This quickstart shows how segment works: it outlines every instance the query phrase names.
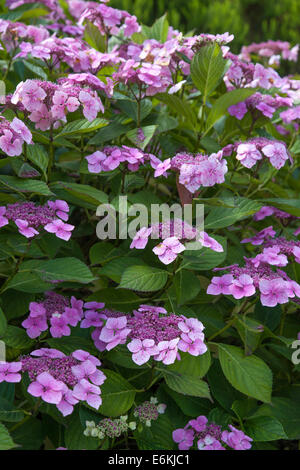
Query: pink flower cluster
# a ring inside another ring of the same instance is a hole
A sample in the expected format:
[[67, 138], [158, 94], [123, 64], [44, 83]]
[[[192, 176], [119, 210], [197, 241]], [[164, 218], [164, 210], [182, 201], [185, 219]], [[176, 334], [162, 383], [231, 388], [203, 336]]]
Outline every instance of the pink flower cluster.
[[255, 65], [251, 62], [246, 62], [242, 60], [236, 55], [230, 52], [226, 53], [226, 58], [230, 60], [231, 64], [224, 77], [224, 81], [228, 89], [231, 90], [237, 88], [243, 88], [250, 85], [253, 80], [254, 73], [255, 69]]
[[158, 404], [157, 398], [151, 397], [150, 401], [146, 401], [141, 404], [135, 408], [133, 413], [135, 418], [137, 418], [141, 423], [146, 425], [147, 427], [151, 427], [152, 421], [156, 421], [161, 413], [163, 415], [167, 406], [168, 405], [161, 403]]
[[294, 216], [284, 211], [278, 209], [272, 206], [263, 206], [259, 211], [254, 214], [253, 219], [256, 221], [264, 220], [265, 218], [269, 216], [273, 216], [283, 221], [288, 219], [289, 221], [299, 219], [300, 217]]
[[276, 233], [271, 225], [257, 233], [252, 237], [244, 239], [241, 243], [250, 243], [253, 245], [262, 245], [263, 249], [262, 253], [257, 255], [252, 261], [254, 265], [258, 266], [262, 263], [283, 267], [288, 264], [288, 257], [291, 257], [295, 262], [300, 263], [300, 241], [296, 240], [288, 240], [284, 237], [275, 237]]
[[101, 364], [99, 359], [85, 351], [81, 350], [74, 351], [71, 355], [67, 356], [60, 351], [53, 349], [42, 348], [31, 352], [30, 355], [24, 356], [20, 358], [21, 367], [23, 373], [27, 372], [31, 382], [27, 390], [32, 396], [41, 398], [45, 403], [55, 404], [59, 411], [65, 416], [70, 415], [73, 411], [75, 405], [80, 401], [86, 402], [91, 407], [98, 409], [102, 402], [100, 386], [104, 383], [106, 377], [99, 368]]
[[117, 72], [113, 73], [113, 79], [118, 83], [124, 83], [127, 85], [137, 84], [140, 89], [144, 88], [144, 93], [148, 96], [152, 96], [158, 93], [166, 91], [168, 87], [172, 87], [173, 81], [169, 66], [156, 63], [147, 62], [146, 60], [139, 60], [129, 59], [125, 62], [121, 63]]
[[24, 142], [28, 144], [32, 144], [32, 135], [30, 131], [26, 125], [19, 119], [15, 117], [11, 122], [10, 122], [0, 115], [0, 148], [3, 152], [9, 156], [19, 156], [22, 152]]
[[160, 160], [152, 154], [146, 153], [139, 149], [122, 145], [121, 147], [111, 146], [104, 147], [101, 151], [97, 151], [85, 157], [88, 163], [88, 170], [92, 173], [97, 173], [111, 171], [119, 167], [122, 163], [126, 163], [128, 170], [133, 171], [137, 171], [141, 165], [149, 162], [152, 168], [156, 168]]
[[257, 137], [244, 142], [237, 142], [234, 144], [227, 145], [223, 150], [223, 154], [227, 156], [232, 154], [234, 150], [236, 153], [236, 157], [245, 168], [252, 168], [258, 161], [263, 159], [264, 157], [268, 159], [272, 166], [277, 169], [282, 168], [288, 159], [292, 162], [291, 157], [284, 142], [272, 140], [262, 137]]
[[172, 435], [174, 442], [178, 443], [179, 450], [188, 450], [196, 444], [199, 450], [227, 450], [224, 445], [234, 450], [249, 450], [251, 447], [252, 438], [248, 436], [242, 431], [237, 429], [233, 426], [229, 425], [229, 431], [227, 430], [222, 431], [222, 427], [214, 423], [209, 423], [207, 418], [204, 416], [200, 416], [195, 419], [190, 420], [184, 428], [180, 428], [173, 431]]
[[11, 221], [13, 221], [17, 227], [20, 234], [27, 238], [31, 238], [39, 234], [38, 228], [39, 230], [42, 226], [45, 231], [55, 234], [58, 238], [67, 241], [70, 239], [72, 230], [76, 227], [72, 225], [65, 223], [68, 219], [69, 206], [65, 201], [59, 200], [54, 201], [48, 201], [44, 206], [38, 205], [33, 202], [19, 202], [5, 206], [0, 206], [0, 228], [6, 225]]
[[300, 105], [298, 105], [290, 108], [281, 112], [280, 114], [280, 118], [282, 119], [285, 124], [290, 124], [292, 123], [295, 130], [299, 130], [300, 112]]
[[136, 16], [130, 15], [127, 11], [121, 10], [106, 6], [102, 3], [98, 4], [95, 2], [88, 2], [87, 7], [80, 17], [78, 23], [79, 25], [83, 24], [86, 19], [91, 22], [96, 26], [97, 26], [101, 34], [119, 35], [122, 31], [125, 37], [129, 37], [133, 34], [140, 31], [141, 28], [137, 22]]
[[[207, 289], [207, 294], [214, 295], [231, 295], [236, 299], [240, 299], [250, 297], [255, 294], [257, 290], [260, 292], [260, 300], [263, 306], [273, 307], [279, 304], [284, 304], [288, 302], [291, 297], [296, 303], [300, 297], [300, 285], [295, 281], [290, 279], [287, 274], [277, 267], [284, 265], [286, 257], [280, 254], [280, 249], [268, 249], [258, 256], [254, 258], [245, 258], [245, 266], [232, 265], [224, 268], [214, 268], [214, 271], [226, 270], [230, 273], [213, 277], [210, 284]], [[276, 270], [274, 271], [271, 266], [275, 266]]]
[[48, 68], [55, 69], [59, 69], [63, 64], [67, 64], [73, 72], [89, 72], [96, 74], [102, 68], [106, 66], [111, 66], [122, 61], [115, 49], [108, 53], [102, 53], [91, 47], [79, 38], [70, 37], [58, 38], [54, 35], [44, 39], [37, 44], [33, 44], [27, 41], [22, 41], [19, 46], [20, 50], [16, 55], [14, 59], [21, 58], [27, 58], [29, 55], [35, 58], [42, 60]]
[[70, 326], [75, 327], [83, 317], [83, 301], [78, 300], [74, 297], [68, 298], [54, 292], [50, 291], [45, 293], [45, 297], [43, 301], [39, 302], [31, 302], [29, 305], [29, 316], [23, 321], [22, 325], [30, 338], [36, 338], [43, 332], [47, 330], [50, 323], [50, 332], [52, 337], [59, 338], [63, 336], [69, 336], [71, 333]]
[[28, 43], [32, 42], [37, 45], [44, 40], [48, 38], [49, 34], [45, 26], [41, 26], [27, 25], [23, 23], [18, 22], [14, 22], [9, 20], [0, 19], [0, 37], [2, 42], [5, 46], [8, 52], [13, 52], [18, 46], [21, 40], [27, 39]]
[[243, 46], [241, 52], [241, 58], [246, 61], [251, 61], [251, 56], [252, 54], [259, 57], [268, 59], [269, 65], [279, 65], [281, 59], [297, 62], [298, 53], [299, 49], [299, 45], [295, 45], [294, 47], [291, 47], [290, 43], [285, 41], [279, 41], [267, 40], [269, 41], [258, 43], [253, 43], [247, 46]]
[[176, 259], [178, 255], [186, 249], [184, 243], [193, 240], [199, 242], [199, 249], [202, 247], [206, 247], [217, 252], [223, 252], [223, 246], [203, 231], [199, 231], [187, 223], [178, 218], [161, 223], [154, 224], [149, 227], [142, 227], [135, 235], [129, 248], [144, 249], [146, 246], [150, 237], [154, 239], [161, 238], [163, 241], [151, 250], [157, 255], [161, 262], [167, 265], [171, 263]]
[[124, 344], [128, 341], [127, 347], [132, 354], [132, 359], [136, 364], [141, 365], [149, 361], [151, 357], [166, 364], [174, 363], [176, 359], [180, 360], [179, 350], [190, 354], [194, 356], [198, 356], [205, 353], [207, 348], [204, 342], [204, 335], [203, 331], [204, 327], [200, 321], [195, 318], [187, 318], [183, 315], [168, 314], [164, 308], [145, 305], [141, 305], [138, 310], [134, 310], [132, 315], [105, 309], [97, 312], [98, 307], [90, 311], [85, 313], [85, 317], [81, 324], [81, 328], [95, 327], [92, 336], [96, 347], [101, 351], [105, 350], [109, 351], [120, 344]]
[[68, 120], [65, 117], [68, 112], [73, 112], [82, 107], [83, 116], [90, 121], [94, 120], [97, 116], [98, 112], [105, 112], [101, 100], [96, 91], [89, 88], [82, 87], [78, 84], [74, 84], [67, 78], [63, 78], [57, 83], [48, 82], [39, 80], [28, 80], [19, 83], [11, 99], [11, 103], [26, 111], [30, 120], [35, 123], [35, 128], [44, 131], [48, 130], [52, 125], [55, 129]]
[[254, 119], [258, 119], [262, 115], [268, 118], [272, 118], [277, 109], [287, 106], [292, 106], [293, 102], [291, 98], [287, 97], [282, 97], [276, 94], [274, 97], [268, 94], [262, 94], [258, 92], [248, 98], [244, 101], [234, 105], [230, 106], [228, 109], [229, 114], [236, 117], [239, 121], [245, 116], [248, 111], [250, 111]]
[[[273, 216], [281, 221], [281, 224], [285, 226], [290, 224], [290, 222], [297, 220], [297, 222], [300, 218], [300, 217], [295, 216], [284, 211], [278, 209], [272, 206], [263, 206], [258, 212], [254, 214], [253, 219], [256, 221], [264, 220], [265, 218], [269, 216]], [[293, 233], [295, 237], [296, 236], [300, 234], [300, 227], [298, 227]]]
[[167, 170], [171, 169], [179, 173], [179, 183], [186, 187], [190, 193], [195, 193], [201, 186], [206, 187], [210, 187], [216, 184], [222, 184], [225, 180], [225, 175], [228, 170], [226, 161], [223, 157], [223, 151], [209, 155], [198, 154], [194, 155], [189, 153], [178, 153], [172, 158], [164, 161], [157, 165], [154, 175], [156, 177], [162, 175], [167, 176]]
[[183, 38], [182, 34], [169, 28], [169, 34], [166, 42], [162, 43], [153, 39], [147, 39], [141, 44], [130, 43], [121, 45], [118, 50], [119, 56], [125, 60], [120, 66], [118, 70], [113, 76], [116, 82], [124, 83], [130, 85], [137, 84], [142, 91], [142, 97], [144, 94], [151, 96], [160, 92], [177, 93], [186, 82], [186, 80], [182, 80], [178, 83], [174, 82], [174, 78], [179, 70], [184, 75], [190, 75], [190, 64], [181, 58], [183, 53], [190, 61], [198, 49], [210, 43], [216, 42], [221, 45], [224, 53], [229, 49], [222, 45], [231, 41], [234, 37], [226, 33], [219, 35], [202, 34], [198, 36]]
[[288, 77], [281, 78], [277, 71], [270, 67], [265, 67], [257, 62], [256, 64], [243, 60], [241, 56], [237, 56], [229, 51], [226, 55], [226, 59], [230, 59], [231, 64], [224, 77], [224, 81], [228, 89], [231, 90], [235, 88], [249, 87], [254, 88], [259, 87], [268, 90], [275, 88], [280, 89], [281, 92], [288, 93], [290, 90], [292, 85]]

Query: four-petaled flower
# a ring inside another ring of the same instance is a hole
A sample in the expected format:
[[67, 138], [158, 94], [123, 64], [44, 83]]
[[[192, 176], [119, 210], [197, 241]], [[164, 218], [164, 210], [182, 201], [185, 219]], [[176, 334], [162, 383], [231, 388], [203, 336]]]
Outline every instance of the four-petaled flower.
[[53, 378], [51, 374], [47, 372], [43, 372], [36, 377], [36, 381], [32, 382], [28, 387], [27, 392], [36, 397], [41, 397], [45, 402], [57, 405], [61, 400], [63, 396], [64, 383]]
[[179, 241], [177, 237], [169, 237], [164, 240], [160, 244], [153, 248], [153, 252], [159, 257], [160, 261], [167, 265], [174, 261], [177, 258], [178, 254], [185, 250], [185, 246]]
[[136, 364], [141, 365], [147, 362], [150, 358], [152, 356], [159, 352], [158, 351], [157, 347], [156, 349], [155, 343], [153, 339], [146, 339], [141, 341], [140, 339], [133, 339], [127, 346], [129, 350], [133, 353], [132, 355], [132, 359]]
[[4, 381], [10, 383], [17, 383], [21, 381], [21, 376], [20, 372], [22, 368], [22, 363], [20, 362], [14, 362], [8, 363], [4, 362], [0, 362], [0, 383]]

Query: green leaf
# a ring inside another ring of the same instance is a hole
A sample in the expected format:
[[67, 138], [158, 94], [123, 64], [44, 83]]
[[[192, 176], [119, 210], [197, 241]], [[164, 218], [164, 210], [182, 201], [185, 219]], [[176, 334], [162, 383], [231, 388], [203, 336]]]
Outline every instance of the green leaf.
[[154, 115], [151, 115], [151, 121], [153, 116], [153, 122], [157, 127], [156, 133], [162, 133], [170, 131], [177, 128], [178, 124], [178, 119], [174, 117], [169, 115], [165, 110], [162, 110], [158, 115], [154, 117]]
[[21, 421], [24, 417], [24, 412], [16, 407], [3, 397], [0, 397], [0, 421], [11, 422], [17, 422]]
[[94, 294], [88, 297], [87, 301], [95, 300], [100, 302], [104, 302], [107, 308], [110, 308], [124, 312], [132, 312], [133, 309], [138, 308], [141, 303], [141, 299], [133, 292], [123, 289], [107, 288], [101, 290]]
[[218, 236], [213, 237], [223, 246], [224, 252], [216, 252], [208, 248], [202, 248], [199, 250], [185, 250], [183, 258], [183, 266], [189, 269], [193, 269], [198, 271], [209, 270], [221, 264], [226, 258], [227, 248], [227, 244], [226, 240], [222, 237]]
[[191, 396], [200, 397], [210, 398], [210, 394], [209, 389], [207, 383], [200, 379], [195, 378], [190, 376], [178, 374], [179, 375], [165, 375], [166, 384], [172, 389], [177, 392], [182, 394]]
[[[117, 104], [118, 107], [128, 116], [136, 122], [138, 122], [138, 105], [136, 101], [132, 100], [119, 100]], [[149, 115], [152, 109], [152, 101], [149, 99], [143, 99], [140, 103], [140, 114], [139, 119], [140, 117], [140, 122], [144, 120], [143, 119]]]
[[[213, 153], [217, 153], [221, 148], [217, 141], [212, 138], [208, 136], [205, 136], [207, 137], [203, 137], [200, 141], [200, 145], [210, 154]], [[208, 200], [209, 201], [210, 197]]]
[[142, 28], [142, 33], [145, 39], [154, 39], [162, 43], [164, 43], [167, 39], [168, 32], [169, 28], [169, 24], [166, 17], [166, 13], [164, 15], [156, 20], [154, 24], [150, 27], [143, 25]]
[[2, 297], [3, 305], [5, 305], [5, 314], [8, 321], [12, 319], [21, 317], [28, 313], [28, 309], [29, 303], [35, 300], [34, 296], [30, 294], [26, 294], [18, 295], [18, 293], [12, 290], [3, 293], [1, 297]]
[[27, 271], [36, 273], [43, 281], [51, 281], [55, 280], [79, 282], [85, 284], [95, 280], [90, 270], [83, 262], [76, 258], [72, 257], [67, 257], [65, 258], [61, 258], [45, 261], [34, 261], [34, 265], [32, 261], [23, 262], [20, 267], [19, 272], [25, 272]]
[[207, 99], [219, 84], [225, 72], [226, 60], [223, 58], [221, 48], [217, 43], [213, 43], [213, 44], [202, 47], [194, 56], [191, 63], [191, 77], [196, 87], [202, 92], [203, 102], [205, 104]]
[[197, 117], [194, 111], [188, 102], [182, 99], [175, 95], [171, 95], [167, 93], [160, 93], [156, 95], [158, 99], [168, 106], [168, 108], [174, 112], [180, 117], [184, 117], [191, 127], [195, 128], [197, 124]]
[[78, 411], [76, 409], [73, 413], [66, 427], [64, 434], [65, 440], [65, 444], [68, 450], [96, 450], [99, 445], [99, 439], [91, 437], [87, 437], [83, 434], [85, 427], [81, 423]]
[[13, 448], [16, 447], [10, 435], [5, 426], [1, 423], [0, 424], [0, 450], [8, 450]]
[[256, 417], [250, 418], [244, 422], [245, 433], [250, 437], [256, 442], [271, 441], [281, 439], [287, 439], [284, 429], [282, 425], [276, 418], [269, 416], [258, 416]]
[[300, 138], [298, 138], [293, 145], [290, 150], [291, 150], [291, 152], [295, 154], [299, 154], [300, 152]]
[[0, 307], [0, 338], [2, 338], [4, 336], [7, 329], [7, 323], [6, 316], [5, 316], [3, 311]]
[[116, 417], [124, 414], [130, 409], [133, 404], [135, 396], [135, 390], [130, 383], [126, 380], [120, 375], [113, 371], [104, 369], [103, 372], [106, 376], [106, 379], [101, 388], [102, 405], [100, 406], [99, 411], [103, 415], [111, 417]]
[[150, 427], [143, 426], [142, 431], [136, 430], [134, 434], [139, 450], [149, 450], [153, 452], [155, 450], [173, 450], [177, 448], [172, 438], [172, 432], [174, 429], [174, 424], [171, 418], [164, 414], [159, 416], [157, 420], [152, 422]]
[[24, 423], [11, 432], [12, 437], [15, 443], [21, 446], [20, 449], [25, 450], [39, 450], [42, 445], [45, 438], [45, 430], [43, 429], [42, 422], [36, 418], [31, 418], [27, 421], [24, 421]]
[[17, 157], [13, 159], [12, 158], [11, 165], [14, 171], [19, 178], [35, 178], [40, 176], [40, 173], [32, 166], [25, 162], [24, 162], [21, 158]]
[[[158, 126], [152, 125], [151, 126], [147, 126], [140, 128], [131, 130], [126, 133], [126, 135], [131, 142], [136, 146], [142, 149], [146, 149], [145, 148], [150, 141], [154, 134], [157, 127]], [[139, 133], [140, 129], [142, 129], [144, 135], [143, 140], [140, 140]]]
[[206, 353], [196, 357], [184, 352], [180, 352], [181, 359], [180, 361], [176, 361], [172, 364], [167, 367], [168, 371], [173, 371], [183, 375], [188, 375], [188, 376], [201, 378], [205, 376], [211, 364], [211, 358], [210, 353], [208, 350]]
[[233, 410], [237, 417], [243, 420], [247, 418], [252, 416], [258, 408], [257, 401], [257, 400], [247, 397], [247, 398], [239, 400], [235, 400], [232, 405], [231, 409]]
[[45, 176], [48, 165], [48, 156], [46, 151], [43, 146], [42, 146], [38, 144], [33, 144], [35, 145], [28, 145], [27, 148], [27, 158], [33, 163], [40, 169], [41, 169]]
[[55, 140], [60, 137], [66, 136], [68, 137], [80, 134], [92, 132], [107, 125], [108, 121], [102, 118], [97, 118], [90, 122], [86, 119], [82, 119], [76, 120], [65, 125], [63, 128], [55, 138]]
[[[285, 432], [289, 439], [300, 439], [300, 414], [299, 399], [283, 397], [272, 397], [272, 405], [263, 405], [260, 409], [260, 415], [265, 415], [274, 417], [281, 423], [283, 427]], [[298, 394], [299, 397], [299, 391]]]
[[206, 399], [197, 397], [185, 396], [172, 390], [164, 384], [163, 389], [170, 395], [177, 405], [182, 411], [186, 416], [195, 417], [201, 415], [205, 415], [207, 416], [212, 407], [212, 405], [210, 401]]
[[189, 271], [185, 270], [180, 270], [175, 276], [174, 281], [174, 285], [176, 290], [176, 294], [177, 302], [178, 306], [186, 304], [190, 300], [197, 296], [200, 290], [200, 284], [199, 280], [196, 275]]
[[244, 344], [245, 352], [246, 356], [252, 354], [258, 347], [263, 337], [263, 332], [264, 330], [261, 324], [257, 321], [244, 315], [239, 317], [238, 321], [235, 326]]
[[100, 52], [105, 52], [105, 36], [101, 34], [99, 28], [88, 20], [86, 20], [86, 22], [84, 30], [84, 40], [93, 48], [99, 51]]
[[231, 411], [233, 402], [235, 402], [243, 397], [243, 395], [230, 385], [230, 384], [224, 375], [220, 365], [219, 361], [215, 359], [213, 363], [208, 372], [207, 376], [212, 395], [215, 400], [225, 409], [228, 411]]
[[54, 193], [59, 197], [75, 205], [79, 205], [80, 207], [84, 207], [95, 210], [100, 204], [107, 203], [108, 199], [107, 195], [103, 192], [97, 189], [92, 186], [81, 184], [59, 181], [51, 184], [50, 186]]
[[49, 346], [55, 349], [58, 349], [67, 355], [71, 354], [73, 352], [78, 349], [86, 350], [92, 354], [97, 354], [97, 350], [94, 346], [91, 340], [81, 337], [73, 335], [68, 337], [58, 338], [47, 338], [47, 342]]
[[232, 386], [241, 392], [249, 396], [268, 403], [271, 401], [272, 385], [272, 373], [268, 366], [259, 358], [253, 355], [249, 356], [245, 356], [243, 351], [239, 347], [218, 343], [218, 347], [220, 363], [225, 376]]
[[53, 194], [48, 187], [46, 183], [30, 179], [23, 180], [19, 178], [12, 176], [4, 175], [0, 175], [0, 187], [2, 186], [6, 189], [12, 190], [12, 192], [29, 193], [34, 193], [39, 195], [48, 196], [53, 196]]
[[45, 290], [53, 288], [53, 286], [49, 283], [43, 282], [37, 273], [27, 271], [25, 272], [18, 272], [8, 283], [3, 290], [4, 293], [9, 289], [14, 289], [15, 291], [19, 291], [27, 293], [36, 293], [45, 292]]
[[15, 385], [14, 383], [2, 382], [0, 385], [0, 397], [3, 398], [10, 403], [11, 406], [13, 406], [15, 395]]
[[89, 140], [88, 145], [98, 145], [102, 144], [106, 142], [110, 142], [115, 139], [116, 139], [122, 135], [123, 135], [129, 130], [131, 126], [127, 124], [127, 125], [122, 123], [118, 121], [112, 121], [112, 122], [108, 124], [108, 125], [101, 129]]
[[37, 5], [37, 7], [28, 9], [28, 11], [24, 12], [21, 17], [22, 20], [37, 18], [39, 18], [42, 16], [49, 14], [49, 10], [42, 5], [37, 2], [32, 5]]
[[268, 328], [273, 331], [279, 325], [282, 313], [282, 309], [280, 304], [275, 307], [266, 307], [264, 306], [259, 302], [255, 304], [254, 315], [255, 319]]
[[116, 248], [112, 243], [106, 241], [98, 242], [92, 246], [89, 253], [89, 257], [92, 264], [103, 264], [108, 262], [114, 259], [119, 258], [124, 255], [124, 251], [120, 248]]
[[5, 334], [2, 339], [6, 345], [12, 348], [21, 350], [24, 349], [30, 348], [34, 343], [34, 341], [28, 337], [27, 333], [26, 333], [25, 329], [16, 327], [12, 325], [8, 325]]
[[192, 376], [183, 374], [173, 371], [168, 368], [157, 367], [156, 369], [162, 371], [167, 385], [173, 390], [179, 393], [186, 395], [198, 397], [210, 398], [210, 393], [209, 389], [208, 384], [199, 378]]
[[211, 109], [207, 118], [206, 124], [205, 135], [209, 131], [218, 120], [224, 115], [225, 115], [229, 107], [243, 101], [253, 94], [258, 90], [254, 89], [247, 89], [243, 88], [241, 89], [237, 89], [227, 92], [215, 101]]
[[146, 265], [143, 261], [138, 258], [124, 256], [113, 260], [105, 264], [105, 266], [98, 270], [98, 274], [107, 276], [115, 282], [120, 283], [123, 271], [124, 272], [129, 266]]
[[121, 282], [119, 287], [144, 292], [151, 292], [156, 291], [162, 288], [166, 283], [168, 277], [168, 273], [166, 271], [148, 266], [132, 266], [127, 268], [122, 275]]
[[48, 80], [48, 76], [44, 69], [38, 65], [30, 62], [30, 61], [22, 59], [24, 60], [22, 61], [26, 68], [30, 70], [35, 75], [36, 75], [44, 80]]
[[261, 202], [249, 200], [245, 198], [239, 198], [235, 203], [235, 207], [233, 208], [216, 207], [211, 209], [208, 215], [205, 219], [205, 229], [214, 229], [227, 227], [233, 224], [237, 221], [250, 216], [257, 212], [262, 206]]

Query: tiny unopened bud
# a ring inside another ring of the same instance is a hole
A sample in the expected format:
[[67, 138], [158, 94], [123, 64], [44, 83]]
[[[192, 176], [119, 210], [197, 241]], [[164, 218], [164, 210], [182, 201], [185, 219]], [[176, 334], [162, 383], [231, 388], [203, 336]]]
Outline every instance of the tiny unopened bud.
[[134, 422], [130, 422], [128, 425], [128, 426], [131, 430], [135, 430], [136, 428], [136, 422], [132, 421]]
[[164, 414], [166, 409], [166, 404], [160, 404], [157, 406], [157, 410], [159, 414]]
[[94, 428], [95, 426], [95, 422], [93, 421], [86, 421], [86, 427], [89, 428]]
[[99, 433], [98, 429], [97, 428], [93, 428], [92, 430], [91, 428], [91, 436], [94, 437], [98, 437]]
[[140, 434], [143, 430], [143, 426], [140, 422], [137, 428], [138, 432], [140, 432]]

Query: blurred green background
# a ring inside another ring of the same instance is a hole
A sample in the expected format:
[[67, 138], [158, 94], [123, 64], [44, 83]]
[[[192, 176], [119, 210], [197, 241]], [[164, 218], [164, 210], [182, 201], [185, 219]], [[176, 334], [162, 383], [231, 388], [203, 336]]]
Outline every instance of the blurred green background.
[[289, 41], [293, 44], [300, 42], [300, 0], [110, 0], [110, 6], [126, 10], [135, 15], [142, 24], [150, 25], [167, 11], [169, 23], [175, 28], [186, 33], [191, 30], [195, 30], [195, 33], [222, 33], [227, 31], [234, 34], [235, 38], [231, 48], [234, 52], [238, 52], [242, 45], [246, 45], [252, 42], [260, 42], [269, 39]]

